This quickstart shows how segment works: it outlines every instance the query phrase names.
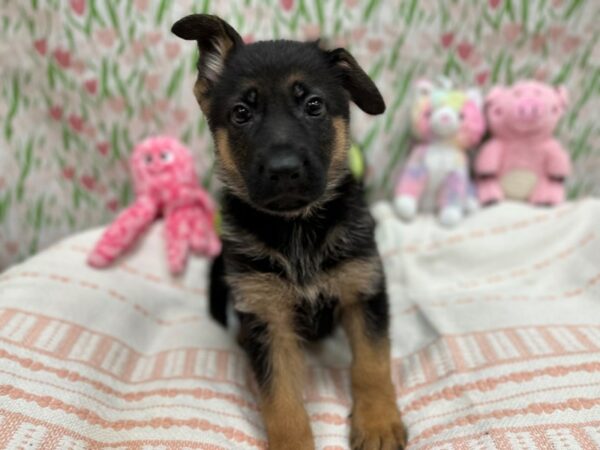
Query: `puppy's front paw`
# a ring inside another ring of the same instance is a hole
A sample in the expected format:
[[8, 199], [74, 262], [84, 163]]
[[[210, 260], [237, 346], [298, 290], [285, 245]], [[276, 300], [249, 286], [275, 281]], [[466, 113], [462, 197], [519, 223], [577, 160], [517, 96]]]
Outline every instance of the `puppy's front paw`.
[[394, 402], [389, 402], [389, 404], [363, 407], [359, 404], [354, 406], [351, 421], [351, 432], [350, 441], [352, 450], [400, 450], [405, 448], [406, 444], [406, 434], [405, 429], [401, 421], [401, 416]]
[[289, 410], [278, 410], [279, 415], [275, 417], [270, 417], [267, 423], [268, 447], [269, 450], [315, 450], [314, 440], [308, 416], [295, 414]]

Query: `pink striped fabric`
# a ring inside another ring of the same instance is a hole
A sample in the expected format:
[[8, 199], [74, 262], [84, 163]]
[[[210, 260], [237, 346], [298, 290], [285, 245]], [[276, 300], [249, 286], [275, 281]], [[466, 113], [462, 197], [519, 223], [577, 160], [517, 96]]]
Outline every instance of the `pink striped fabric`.
[[[433, 220], [423, 218], [413, 225], [393, 224], [399, 236], [377, 233], [387, 272], [392, 305], [393, 375], [397, 397], [409, 431], [410, 449], [600, 449], [600, 235], [596, 225], [600, 220], [600, 201], [587, 200], [550, 210], [534, 209], [524, 205], [507, 204], [478, 213], [452, 232], [439, 228]], [[0, 448], [65, 449], [128, 448], [143, 449], [266, 449], [265, 435], [248, 366], [232, 335], [214, 324], [206, 314], [206, 264], [195, 258], [181, 277], [170, 277], [163, 253], [160, 223], [155, 224], [141, 247], [111, 269], [96, 272], [85, 265], [85, 256], [102, 231], [90, 231], [67, 240], [0, 275]], [[348, 449], [348, 416], [351, 400], [347, 367], [351, 356], [340, 334], [307, 353], [308, 377], [305, 399], [319, 449]]]

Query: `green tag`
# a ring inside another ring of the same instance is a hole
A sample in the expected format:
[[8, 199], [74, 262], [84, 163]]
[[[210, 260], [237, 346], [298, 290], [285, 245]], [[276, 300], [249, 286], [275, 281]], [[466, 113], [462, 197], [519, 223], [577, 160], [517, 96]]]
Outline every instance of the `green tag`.
[[349, 167], [351, 172], [357, 180], [363, 179], [365, 172], [365, 165], [364, 156], [360, 148], [356, 144], [352, 144], [349, 150], [348, 157], [348, 161]]
[[221, 213], [219, 209], [216, 210], [214, 217], [214, 221], [213, 225], [216, 233], [219, 236], [221, 236], [222, 230], [222, 218]]

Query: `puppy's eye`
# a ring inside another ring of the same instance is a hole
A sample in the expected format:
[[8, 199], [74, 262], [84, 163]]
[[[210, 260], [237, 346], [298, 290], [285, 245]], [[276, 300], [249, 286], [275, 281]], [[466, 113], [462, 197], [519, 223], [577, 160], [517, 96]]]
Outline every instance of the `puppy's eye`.
[[242, 104], [234, 105], [231, 116], [231, 120], [234, 124], [239, 125], [243, 125], [250, 121], [252, 117], [252, 114], [249, 108]]
[[305, 109], [308, 115], [316, 117], [321, 115], [324, 110], [323, 100], [318, 97], [312, 97], [306, 102]]

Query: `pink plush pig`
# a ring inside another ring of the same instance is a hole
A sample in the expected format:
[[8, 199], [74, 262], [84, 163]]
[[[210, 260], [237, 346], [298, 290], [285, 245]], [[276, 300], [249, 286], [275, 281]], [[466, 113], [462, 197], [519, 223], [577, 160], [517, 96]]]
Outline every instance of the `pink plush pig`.
[[164, 219], [164, 232], [168, 260], [170, 271], [175, 274], [183, 270], [190, 250], [209, 256], [215, 256], [220, 252], [221, 243], [213, 227], [215, 207], [207, 192], [199, 186], [192, 155], [178, 140], [167, 136], [157, 136], [145, 140], [136, 146], [130, 160], [136, 195], [136, 201], [122, 212], [106, 230], [88, 257], [88, 263], [95, 267], [104, 267], [110, 264], [120, 255], [128, 249], [155, 219], [162, 215]]
[[486, 99], [486, 116], [492, 136], [484, 145], [475, 162], [475, 169], [479, 199], [482, 204], [489, 204], [506, 199], [525, 200], [538, 205], [553, 205], [561, 202], [565, 199], [564, 179], [570, 174], [571, 166], [568, 154], [553, 136], [553, 132], [567, 104], [567, 94], [564, 87], [555, 88], [537, 81], [522, 81], [510, 87], [494, 87]]

